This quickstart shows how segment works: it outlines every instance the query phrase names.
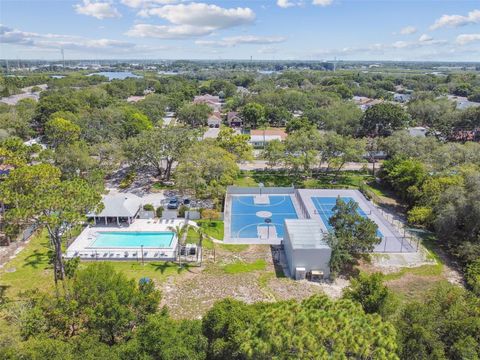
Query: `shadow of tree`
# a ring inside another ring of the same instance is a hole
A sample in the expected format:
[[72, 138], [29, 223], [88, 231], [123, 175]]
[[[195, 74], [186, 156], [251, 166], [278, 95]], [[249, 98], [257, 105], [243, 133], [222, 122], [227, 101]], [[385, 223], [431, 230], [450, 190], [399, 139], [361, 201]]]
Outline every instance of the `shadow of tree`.
[[6, 302], [7, 301], [6, 296], [7, 289], [11, 286], [9, 285], [0, 285], [0, 305]]
[[271, 245], [270, 248], [273, 261], [273, 264], [276, 278], [285, 278], [286, 276], [283, 270], [283, 268], [280, 260], [281, 258], [281, 254], [283, 251], [282, 246], [276, 245]]
[[31, 267], [36, 269], [43, 265], [48, 268], [48, 264], [50, 264], [53, 253], [51, 250], [45, 251], [35, 250], [33, 253], [25, 258], [25, 262], [22, 267]]
[[177, 273], [179, 274], [184, 271], [188, 271], [190, 267], [187, 265], [180, 266], [176, 263], [175, 262], [167, 261], [168, 262], [155, 263], [151, 263], [151, 265], [154, 269], [156, 271], [160, 271], [161, 274], [164, 274], [167, 269], [172, 268], [176, 268]]

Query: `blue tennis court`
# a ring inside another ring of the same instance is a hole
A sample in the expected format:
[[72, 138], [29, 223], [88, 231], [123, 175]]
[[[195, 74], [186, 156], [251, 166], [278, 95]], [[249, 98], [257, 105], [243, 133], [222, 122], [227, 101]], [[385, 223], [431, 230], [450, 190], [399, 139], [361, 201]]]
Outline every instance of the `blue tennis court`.
[[267, 226], [265, 222], [265, 218], [270, 218], [271, 222], [269, 226], [275, 226], [278, 238], [283, 238], [284, 230], [284, 219], [297, 219], [298, 217], [291, 199], [289, 195], [269, 195], [269, 204], [254, 204], [254, 196], [232, 196], [231, 217], [231, 238], [258, 238], [257, 226]]
[[[310, 197], [315, 207], [317, 212], [328, 231], [332, 231], [332, 227], [329, 223], [329, 219], [333, 214], [333, 209], [336, 205], [336, 201], [338, 197]], [[359, 207], [357, 207], [357, 213], [366, 219], [368, 217], [366, 213]], [[355, 201], [352, 197], [341, 197], [339, 198], [345, 202]], [[384, 237], [380, 230], [377, 230], [377, 236], [382, 238]]]

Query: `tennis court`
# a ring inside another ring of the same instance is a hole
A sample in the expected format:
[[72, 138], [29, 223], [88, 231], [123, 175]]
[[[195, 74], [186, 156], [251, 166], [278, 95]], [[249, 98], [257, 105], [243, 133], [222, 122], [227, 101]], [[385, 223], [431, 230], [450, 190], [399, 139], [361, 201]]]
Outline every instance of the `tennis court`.
[[[265, 227], [270, 235], [276, 235], [277, 238], [283, 238], [284, 230], [284, 219], [297, 219], [298, 217], [290, 195], [268, 195], [268, 203], [263, 204], [255, 203], [255, 196], [241, 195], [236, 196], [232, 196], [231, 213], [231, 230], [230, 232], [231, 238], [258, 238], [258, 227]], [[264, 219], [270, 219], [271, 221], [268, 225]]]
[[[329, 219], [333, 214], [333, 208], [335, 207], [338, 197], [310, 197], [313, 203], [317, 212], [328, 231], [332, 231], [332, 227], [329, 223]], [[358, 205], [357, 209], [357, 213], [364, 218], [368, 218], [369, 214], [365, 213]], [[351, 201], [356, 202], [352, 197], [340, 197], [340, 199], [347, 203]], [[377, 229], [377, 237], [383, 238], [384, 236], [381, 231]]]

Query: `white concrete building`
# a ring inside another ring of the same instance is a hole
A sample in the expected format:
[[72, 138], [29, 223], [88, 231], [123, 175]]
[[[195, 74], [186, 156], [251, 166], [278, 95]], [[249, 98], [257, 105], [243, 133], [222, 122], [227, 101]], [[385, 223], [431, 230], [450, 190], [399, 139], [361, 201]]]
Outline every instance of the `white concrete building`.
[[327, 234], [322, 231], [319, 222], [313, 219], [285, 219], [285, 230], [283, 242], [285, 254], [290, 273], [292, 277], [298, 280], [306, 278], [328, 278], [330, 273], [329, 263], [331, 255], [331, 249], [326, 243], [324, 238]]

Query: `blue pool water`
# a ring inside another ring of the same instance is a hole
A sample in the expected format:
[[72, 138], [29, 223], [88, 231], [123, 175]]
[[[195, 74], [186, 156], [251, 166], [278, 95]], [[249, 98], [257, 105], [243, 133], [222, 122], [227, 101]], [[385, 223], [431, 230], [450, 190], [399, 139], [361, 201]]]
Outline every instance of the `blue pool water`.
[[[332, 231], [332, 227], [329, 223], [329, 219], [333, 214], [333, 209], [336, 204], [337, 197], [312, 197], [311, 199], [322, 221], [328, 230], [328, 231]], [[357, 207], [357, 213], [366, 219], [368, 217], [366, 213], [359, 207]], [[352, 197], [339, 197], [345, 202], [355, 201]], [[377, 236], [383, 238], [383, 234], [377, 229]]]
[[143, 245], [144, 248], [170, 248], [174, 236], [174, 232], [98, 232], [97, 237], [90, 246], [94, 248], [139, 248]]
[[231, 238], [258, 238], [257, 226], [266, 226], [264, 219], [266, 218], [257, 215], [258, 212], [264, 211], [272, 213], [269, 217], [272, 221], [269, 226], [275, 226], [278, 237], [282, 238], [284, 233], [284, 219], [298, 219], [297, 215], [291, 199], [289, 195], [269, 195], [270, 204], [264, 205], [254, 204], [254, 196], [232, 196], [231, 224]]

